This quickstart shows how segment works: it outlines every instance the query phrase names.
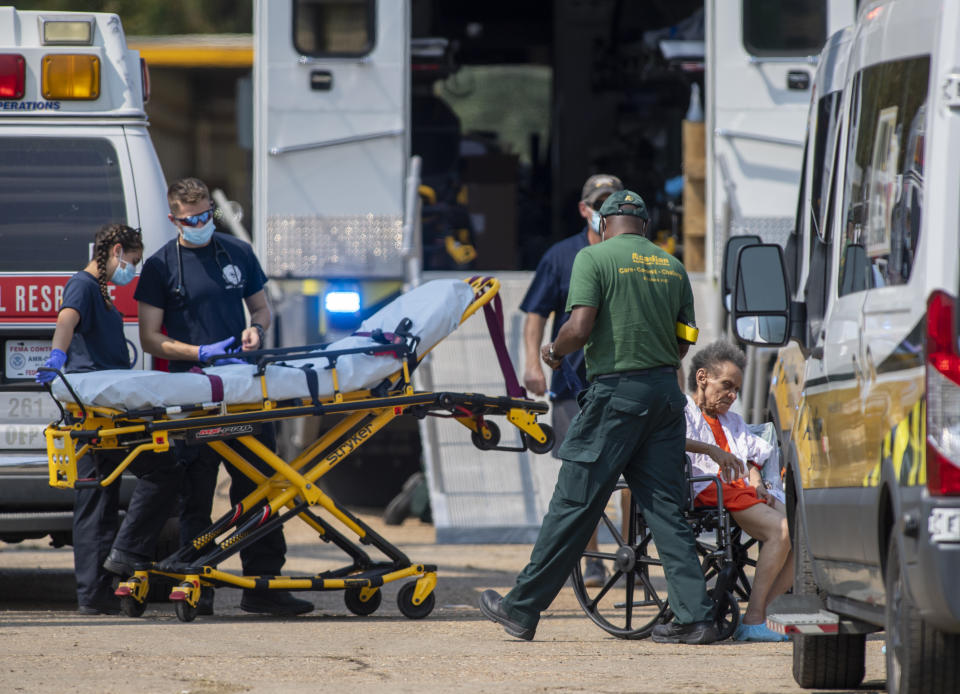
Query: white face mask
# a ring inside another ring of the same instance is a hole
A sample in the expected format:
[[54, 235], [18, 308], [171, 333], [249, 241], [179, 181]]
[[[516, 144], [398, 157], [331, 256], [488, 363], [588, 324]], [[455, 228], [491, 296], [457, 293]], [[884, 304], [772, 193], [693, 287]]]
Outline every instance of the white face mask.
[[600, 233], [600, 221], [601, 217], [598, 211], [593, 210], [591, 215], [590, 226], [595, 233]]

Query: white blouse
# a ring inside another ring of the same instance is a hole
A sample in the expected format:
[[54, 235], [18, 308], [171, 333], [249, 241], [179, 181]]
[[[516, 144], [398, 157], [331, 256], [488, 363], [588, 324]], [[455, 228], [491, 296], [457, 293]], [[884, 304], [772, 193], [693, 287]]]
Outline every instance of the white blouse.
[[[767, 442], [749, 431], [748, 426], [742, 417], [731, 411], [720, 415], [719, 419], [731, 453], [742, 461], [752, 461], [761, 468], [770, 458], [774, 448]], [[691, 396], [687, 395], [687, 403], [685, 408], [686, 428], [686, 438], [717, 445], [711, 428]], [[720, 466], [707, 454], [688, 453], [692, 460], [693, 475], [718, 475]], [[693, 487], [695, 497], [712, 482], [695, 482]], [[748, 471], [744, 470], [743, 478], [749, 483]]]

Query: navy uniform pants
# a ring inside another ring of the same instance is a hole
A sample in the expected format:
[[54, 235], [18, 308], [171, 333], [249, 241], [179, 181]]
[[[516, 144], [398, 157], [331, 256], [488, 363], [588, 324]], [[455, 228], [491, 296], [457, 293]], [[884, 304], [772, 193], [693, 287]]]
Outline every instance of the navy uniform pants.
[[[99, 606], [114, 599], [111, 584], [113, 575], [101, 567], [113, 545], [127, 553], [149, 559], [153, 557], [157, 539], [177, 500], [182, 471], [171, 454], [142, 454], [128, 467], [139, 477], [121, 526], [119, 518], [120, 482], [106, 487], [77, 489], [73, 520], [73, 543], [78, 605]], [[125, 452], [97, 452], [77, 460], [78, 478], [93, 478], [109, 474], [125, 457]]]
[[[180, 519], [181, 545], [188, 544], [211, 524], [211, 513], [221, 458], [213, 449], [206, 445], [188, 446], [181, 442], [175, 442], [176, 454], [184, 468], [183, 500], [184, 504]], [[279, 575], [285, 560], [286, 546], [282, 528], [278, 528], [240, 552], [243, 575]], [[231, 477], [230, 502], [234, 506], [255, 489], [258, 485], [228, 462], [226, 467]], [[275, 471], [237, 441], [225, 441], [228, 445], [269, 478]], [[257, 437], [269, 450], [276, 450], [275, 428], [268, 422]]]
[[580, 396], [581, 408], [559, 450], [562, 463], [554, 493], [527, 566], [518, 577], [514, 588], [505, 596], [502, 605], [510, 617], [527, 628], [536, 628], [541, 612], [550, 605], [566, 581], [598, 523], [603, 510], [622, 473], [654, 537], [667, 580], [669, 602], [678, 623], [685, 624], [712, 619], [713, 605], [708, 597], [695, 546], [695, 537], [683, 517], [685, 474], [685, 399], [678, 386], [675, 369], [659, 368], [629, 375], [597, 378]]

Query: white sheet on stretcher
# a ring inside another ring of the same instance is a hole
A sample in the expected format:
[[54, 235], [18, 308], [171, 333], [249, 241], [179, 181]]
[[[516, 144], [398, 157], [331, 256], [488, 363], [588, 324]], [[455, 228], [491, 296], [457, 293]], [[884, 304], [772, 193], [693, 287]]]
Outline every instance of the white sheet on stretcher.
[[[139, 370], [109, 370], [66, 375], [83, 404], [126, 410], [211, 403], [213, 399], [210, 379], [199, 373], [173, 373]], [[456, 329], [464, 312], [474, 299], [473, 289], [465, 282], [458, 280], [434, 280], [402, 295], [363, 322], [357, 332], [370, 332], [376, 329], [392, 333], [404, 317], [412, 321], [411, 334], [421, 337], [417, 354], [422, 354]], [[266, 368], [267, 394], [271, 401], [310, 397], [306, 374], [299, 367], [312, 363], [318, 376], [320, 398], [334, 395], [332, 375], [325, 358], [287, 360], [288, 367], [270, 363]], [[372, 388], [401, 368], [402, 362], [392, 355], [351, 354], [337, 358], [337, 372], [340, 391], [344, 393]], [[222, 400], [228, 404], [254, 403], [262, 400], [260, 379], [255, 376], [256, 366], [251, 363], [207, 367], [204, 372], [222, 378], [224, 396]], [[328, 351], [376, 345], [370, 337], [350, 336], [329, 344]], [[56, 398], [65, 403], [74, 401], [59, 377], [54, 383], [53, 392]]]

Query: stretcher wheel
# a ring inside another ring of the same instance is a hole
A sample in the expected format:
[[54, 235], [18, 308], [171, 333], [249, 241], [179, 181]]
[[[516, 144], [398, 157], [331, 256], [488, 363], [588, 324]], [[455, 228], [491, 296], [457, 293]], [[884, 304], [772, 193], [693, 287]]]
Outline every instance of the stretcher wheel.
[[485, 439], [480, 432], [471, 432], [471, 439], [476, 448], [482, 450], [487, 450], [492, 449], [500, 443], [501, 433], [499, 428], [493, 421], [486, 421], [485, 425], [488, 429], [491, 435], [489, 439]]
[[413, 619], [420, 619], [424, 618], [430, 614], [434, 608], [435, 604], [435, 594], [432, 592], [425, 598], [421, 604], [417, 605], [413, 604], [413, 597], [416, 586], [416, 581], [405, 584], [400, 590], [397, 597], [397, 604], [402, 614], [408, 618]]
[[524, 441], [528, 449], [537, 454], [542, 454], [550, 452], [553, 448], [555, 441], [555, 435], [552, 427], [546, 424], [540, 424], [540, 427], [546, 436], [546, 440], [542, 443], [537, 441], [525, 432], [521, 432]]
[[345, 604], [349, 611], [358, 616], [366, 616], [375, 612], [380, 606], [382, 602], [382, 594], [380, 590], [376, 590], [367, 601], [361, 601], [361, 588], [349, 588], [345, 590], [344, 597]]
[[147, 605], [146, 601], [142, 602], [137, 600], [132, 596], [124, 596], [120, 598], [120, 607], [121, 613], [128, 617], [135, 618], [141, 617], [144, 613]]
[[727, 591], [724, 596], [719, 599], [715, 599], [715, 589], [712, 588], [707, 590], [709, 596], [715, 603], [715, 621], [719, 634], [719, 640], [725, 640], [733, 635], [737, 628], [740, 622], [740, 611], [738, 603], [732, 592]]
[[175, 610], [178, 620], [182, 622], [192, 622], [196, 618], [198, 610], [197, 606], [191, 606], [186, 600], [175, 601]]

